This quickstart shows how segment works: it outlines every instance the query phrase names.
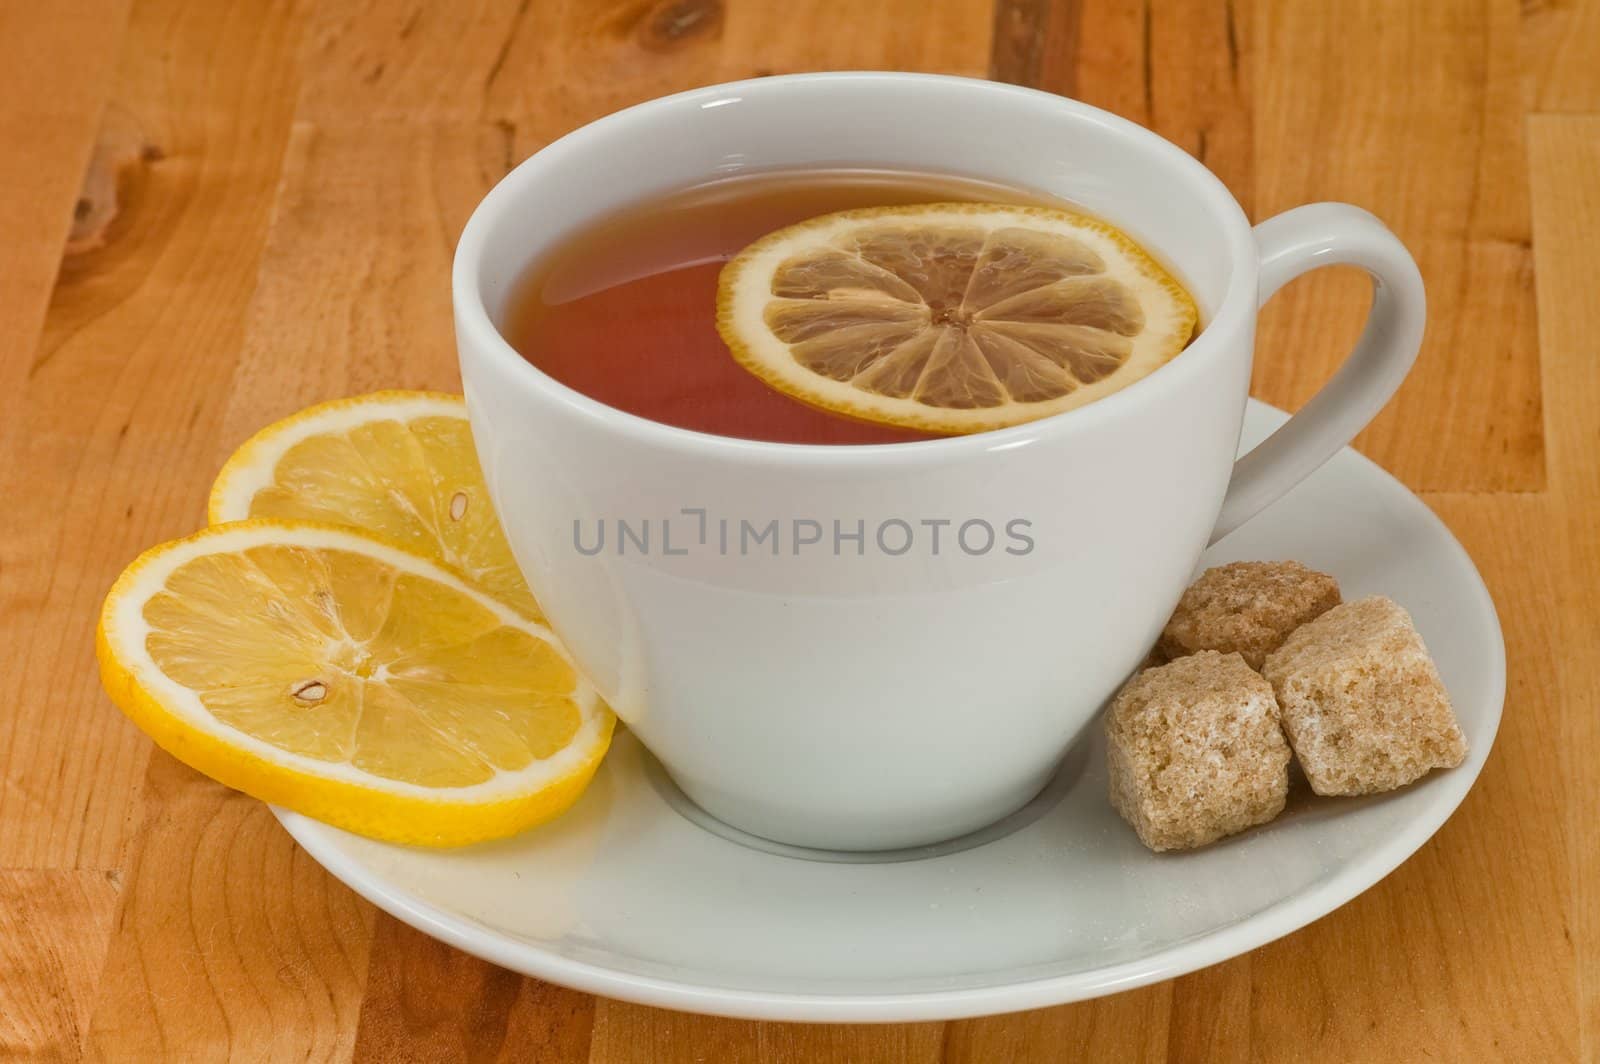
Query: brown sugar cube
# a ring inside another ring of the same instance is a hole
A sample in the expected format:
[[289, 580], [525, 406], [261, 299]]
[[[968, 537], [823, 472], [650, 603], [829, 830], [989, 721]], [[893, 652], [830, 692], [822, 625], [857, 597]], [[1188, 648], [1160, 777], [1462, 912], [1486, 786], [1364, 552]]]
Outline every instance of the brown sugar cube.
[[1267, 655], [1279, 647], [1292, 631], [1340, 603], [1340, 591], [1334, 578], [1293, 561], [1239, 562], [1209, 569], [1184, 592], [1157, 645], [1170, 660], [1202, 650], [1239, 653], [1252, 668], [1260, 670]]
[[1159, 851], [1197, 847], [1274, 818], [1283, 809], [1287, 793], [1290, 752], [1280, 729], [1276, 704], [1270, 686], [1236, 654], [1201, 652], [1137, 674], [1116, 696], [1106, 717], [1111, 803], [1150, 849]]
[[1276, 693], [1289, 741], [1314, 791], [1322, 795], [1361, 795], [1391, 790], [1415, 781], [1433, 769], [1460, 765], [1468, 749], [1437, 670], [1407, 611], [1386, 597], [1374, 596], [1336, 607], [1293, 633], [1266, 661], [1264, 673]]

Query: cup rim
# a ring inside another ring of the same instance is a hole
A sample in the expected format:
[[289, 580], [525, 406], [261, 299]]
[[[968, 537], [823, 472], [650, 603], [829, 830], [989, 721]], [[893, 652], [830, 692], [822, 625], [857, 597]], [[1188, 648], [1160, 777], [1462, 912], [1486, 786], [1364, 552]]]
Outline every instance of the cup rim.
[[[706, 455], [820, 463], [894, 460], [919, 463], [1012, 449], [1092, 429], [1162, 392], [1185, 388], [1256, 313], [1258, 262], [1252, 228], [1241, 206], [1218, 177], [1176, 144], [1129, 120], [1077, 100], [1031, 88], [964, 76], [880, 71], [833, 71], [779, 75], [721, 83], [651, 99], [604, 116], [551, 141], [508, 172], [473, 209], [457, 245], [452, 267], [452, 297], [461, 359], [476, 351], [573, 416], [652, 448]], [[1176, 357], [1139, 380], [1092, 403], [1011, 427], [970, 434], [904, 442], [848, 445], [781, 442], [728, 437], [667, 424], [612, 407], [558, 381], [522, 357], [494, 325], [481, 291], [481, 261], [487, 237], [497, 218], [512, 209], [538, 179], [541, 170], [586, 147], [586, 142], [615, 126], [653, 120], [658, 114], [691, 105], [702, 107], [717, 100], [783, 91], [787, 85], [941, 85], [986, 94], [994, 101], [1047, 101], [1118, 135], [1135, 138], [1166, 159], [1175, 175], [1198, 186], [1225, 232], [1232, 268], [1224, 296], [1200, 334]]]

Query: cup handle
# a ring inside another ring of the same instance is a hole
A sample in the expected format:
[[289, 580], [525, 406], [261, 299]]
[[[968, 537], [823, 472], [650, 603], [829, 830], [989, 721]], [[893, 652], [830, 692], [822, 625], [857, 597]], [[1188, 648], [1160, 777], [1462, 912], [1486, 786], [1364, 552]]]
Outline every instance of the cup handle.
[[1263, 304], [1287, 282], [1317, 267], [1348, 264], [1364, 268], [1373, 278], [1374, 297], [1365, 327], [1353, 351], [1333, 377], [1290, 420], [1237, 461], [1212, 537], [1213, 543], [1262, 510], [1327, 461], [1376, 415], [1401, 384], [1416, 358], [1424, 331], [1425, 297], [1421, 274], [1407, 249], [1375, 216], [1357, 207], [1340, 203], [1317, 203], [1289, 210], [1254, 227], [1260, 258], [1258, 305]]

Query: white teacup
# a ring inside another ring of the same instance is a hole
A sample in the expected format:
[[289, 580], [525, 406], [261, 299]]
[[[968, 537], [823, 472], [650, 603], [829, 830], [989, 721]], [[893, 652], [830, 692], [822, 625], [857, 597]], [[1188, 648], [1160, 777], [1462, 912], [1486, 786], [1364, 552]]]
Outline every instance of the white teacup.
[[[515, 169], [482, 201], [463, 232], [453, 268], [454, 305], [467, 404], [489, 487], [519, 562], [556, 629], [604, 696], [695, 802], [736, 827], [786, 843], [843, 850], [920, 845], [969, 832], [1026, 804], [1153, 642], [1209, 542], [1240, 524], [1327, 460], [1381, 408], [1409, 370], [1422, 336], [1425, 294], [1407, 250], [1369, 213], [1340, 203], [1299, 207], [1253, 228], [1218, 178], [1170, 142], [1106, 112], [1045, 93], [968, 79], [904, 74], [845, 73], [773, 77], [692, 91], [618, 112], [552, 143]], [[561, 385], [522, 359], [496, 330], [519, 274], [576, 229], [633, 202], [738, 170], [836, 166], [902, 169], [974, 177], [1057, 195], [1121, 226], [1172, 264], [1200, 304], [1204, 329], [1184, 353], [1146, 378], [1089, 406], [1014, 428], [959, 438], [873, 446], [800, 446], [714, 437], [626, 415]], [[1259, 304], [1295, 275], [1331, 264], [1358, 264], [1375, 277], [1375, 301], [1360, 344], [1331, 382], [1274, 436], [1235, 464]]]

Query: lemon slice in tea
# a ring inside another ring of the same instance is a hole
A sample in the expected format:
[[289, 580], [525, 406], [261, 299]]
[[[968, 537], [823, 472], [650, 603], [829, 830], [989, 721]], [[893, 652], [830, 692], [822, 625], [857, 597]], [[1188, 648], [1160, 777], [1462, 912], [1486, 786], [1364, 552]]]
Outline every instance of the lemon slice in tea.
[[387, 391], [317, 404], [261, 430], [230, 456], [212, 487], [208, 517], [212, 524], [255, 518], [307, 520], [348, 526], [370, 532], [447, 564], [493, 595], [536, 620], [543, 617], [515, 561], [490, 502], [469, 429], [464, 401], [460, 396], [424, 392]]
[[1107, 224], [1072, 211], [1030, 206], [942, 203], [852, 210], [826, 215], [769, 234], [737, 254], [720, 275], [717, 324], [722, 337], [742, 365], [777, 390], [824, 409], [870, 421], [951, 435], [1005, 427], [1084, 405], [1148, 375], [1184, 349], [1196, 327], [1197, 311], [1188, 293], [1134, 241]]
[[548, 819], [569, 807], [591, 779], [610, 741], [615, 719], [549, 630], [426, 558], [344, 528], [260, 519], [217, 526], [146, 552], [119, 577], [103, 605], [97, 642], [103, 684], [115, 703], [165, 750], [227, 786], [358, 833], [404, 843], [450, 846], [501, 837]]

